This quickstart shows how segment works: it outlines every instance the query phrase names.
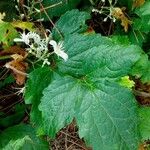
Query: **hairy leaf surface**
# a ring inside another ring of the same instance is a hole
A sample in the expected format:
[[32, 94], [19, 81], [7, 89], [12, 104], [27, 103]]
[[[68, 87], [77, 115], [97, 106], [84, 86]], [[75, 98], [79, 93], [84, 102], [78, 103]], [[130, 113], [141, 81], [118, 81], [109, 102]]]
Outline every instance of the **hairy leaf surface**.
[[[85, 25], [85, 21], [90, 18], [90, 17], [89, 13], [85, 12], [78, 12], [80, 11], [76, 9], [74, 10], [66, 12], [64, 15], [62, 15], [60, 19], [56, 22], [55, 27], [53, 30], [53, 37], [56, 39], [60, 38], [60, 34], [63, 36], [63, 37], [69, 35], [67, 34], [80, 33], [86, 31], [87, 27], [87, 25]], [[60, 32], [59, 34], [58, 31]]]
[[61, 77], [54, 81], [44, 90], [42, 99], [39, 108], [42, 113], [44, 124], [45, 132], [53, 137], [63, 127], [71, 122], [75, 116], [75, 118], [79, 127], [79, 131], [80, 137], [84, 137], [87, 143], [95, 149], [93, 150], [105, 149], [112, 149], [116, 150], [121, 149], [137, 149], [138, 140], [136, 104], [134, 101], [134, 97], [130, 90], [120, 86], [116, 81], [123, 76], [127, 75], [134, 63], [139, 59], [141, 51], [137, 46], [117, 45], [108, 40], [97, 35], [82, 35], [74, 34], [65, 39], [64, 46], [69, 58], [67, 62], [59, 61], [58, 70], [65, 75], [65, 77]]

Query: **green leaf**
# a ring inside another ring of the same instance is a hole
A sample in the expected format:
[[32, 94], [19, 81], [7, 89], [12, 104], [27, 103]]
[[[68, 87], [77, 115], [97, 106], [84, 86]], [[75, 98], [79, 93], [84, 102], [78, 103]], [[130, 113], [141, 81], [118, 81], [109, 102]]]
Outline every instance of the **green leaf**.
[[131, 44], [129, 40], [128, 36], [114, 35], [112, 36], [111, 37], [112, 41], [116, 44], [128, 45]]
[[39, 68], [34, 70], [34, 71], [29, 74], [29, 79], [27, 80], [25, 94], [25, 103], [28, 104], [32, 104], [32, 108], [30, 114], [31, 119], [32, 123], [33, 123], [38, 127], [38, 131], [41, 132], [42, 124], [41, 112], [38, 110], [38, 106], [40, 102], [40, 100], [42, 96], [42, 91], [50, 84], [52, 76], [52, 73], [49, 67], [42, 67], [44, 68]]
[[142, 141], [149, 140], [150, 138], [150, 108], [148, 107], [141, 107], [140, 109], [139, 107], [139, 112], [140, 122], [139, 129], [142, 137]]
[[80, 33], [86, 31], [87, 27], [87, 25], [85, 25], [85, 21], [90, 18], [90, 14], [86, 12], [78, 12], [80, 11], [76, 9], [74, 10], [66, 12], [62, 17], [61, 15], [61, 18], [56, 22], [55, 27], [57, 28], [54, 28], [52, 33], [54, 38], [57, 39], [61, 38], [60, 37], [60, 34], [57, 32], [59, 31], [63, 37], [64, 37], [70, 34], [76, 33]]
[[143, 5], [135, 10], [135, 12], [140, 18], [135, 19], [134, 22], [133, 26], [135, 30], [139, 30], [143, 32], [149, 32], [150, 30], [150, 18], [149, 20], [150, 16], [150, 10], [149, 12], [150, 8], [150, 1], [148, 0], [143, 4]]
[[107, 150], [111, 149], [115, 150], [122, 149], [136, 150], [138, 146], [137, 116], [137, 106], [131, 91], [119, 85], [117, 82], [121, 77], [127, 75], [133, 65], [140, 57], [141, 51], [139, 47], [135, 46], [130, 46], [118, 45], [111, 42], [109, 40], [98, 35], [81, 35], [75, 34], [66, 38], [64, 42], [64, 46], [69, 58], [67, 62], [59, 61], [58, 66], [59, 72], [65, 74], [65, 77], [61, 77], [54, 80], [52, 82], [43, 92], [43, 97], [39, 106], [44, 122], [44, 127], [46, 134], [49, 134], [53, 138], [59, 130], [69, 123], [75, 118], [79, 127], [79, 133], [81, 138], [83, 137], [88, 144], [93, 147], [94, 150]]
[[23, 138], [15, 140], [11, 140], [2, 150], [18, 150], [27, 148], [30, 149], [34, 149], [32, 147], [32, 143], [33, 141], [29, 138], [31, 137], [26, 136]]
[[15, 39], [18, 35], [18, 32], [16, 30], [11, 24], [12, 23], [4, 22], [0, 22], [0, 43], [2, 44], [3, 48], [6, 48], [12, 45], [13, 43], [14, 37]]
[[[97, 80], [103, 78], [118, 78], [127, 75], [132, 66], [140, 57], [141, 50], [138, 46], [130, 45], [131, 46], [125, 45], [119, 45], [115, 44], [107, 38], [103, 38], [102, 36], [94, 34], [90, 35], [84, 35], [74, 34], [76, 35], [71, 35], [66, 38], [64, 42], [65, 52], [68, 54], [69, 58], [67, 62], [62, 61], [58, 62], [58, 69], [65, 74], [68, 74], [75, 77], [82, 77], [85, 75]], [[100, 71], [100, 74], [96, 73]]]
[[[0, 136], [0, 147], [1, 149], [4, 148], [6, 149], [6, 147], [9, 148], [7, 147], [14, 145], [15, 147], [15, 145], [19, 147], [21, 147], [21, 149], [26, 150], [24, 149], [33, 150], [46, 150], [48, 149], [48, 145], [47, 142], [46, 142], [39, 138], [35, 135], [35, 131], [31, 126], [27, 125], [26, 125], [20, 124], [22, 125], [19, 125], [8, 128], [1, 133]], [[23, 145], [20, 144], [22, 143]], [[26, 142], [28, 143], [25, 143]]]
[[150, 62], [147, 55], [145, 54], [144, 53], [135, 65], [134, 65], [131, 71], [131, 73], [132, 75], [138, 77], [136, 78], [140, 78], [143, 83], [150, 83]]
[[[43, 0], [42, 3], [44, 7], [47, 12], [47, 13], [50, 18], [53, 17], [57, 17], [65, 13], [65, 12], [74, 8], [78, 5], [81, 0], [66, 0], [68, 1], [64, 0]], [[45, 15], [43, 11], [40, 15], [39, 13], [38, 16], [36, 14], [36, 18], [39, 18], [44, 17], [45, 21], [48, 21], [48, 19], [46, 15]], [[39, 8], [38, 4], [37, 7], [38, 8]]]

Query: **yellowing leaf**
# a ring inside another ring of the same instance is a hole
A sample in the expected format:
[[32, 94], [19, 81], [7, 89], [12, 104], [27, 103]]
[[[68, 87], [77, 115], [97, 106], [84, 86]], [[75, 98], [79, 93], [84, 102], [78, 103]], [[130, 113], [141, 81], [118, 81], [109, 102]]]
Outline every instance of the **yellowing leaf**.
[[15, 21], [11, 23], [13, 27], [22, 29], [23, 30], [27, 29], [27, 30], [31, 31], [35, 31], [34, 26], [34, 24], [30, 22], [29, 22]]
[[121, 20], [121, 24], [124, 28], [125, 32], [129, 31], [128, 30], [129, 25], [133, 24], [132, 23], [132, 21], [131, 21], [126, 17], [121, 8], [117, 7], [113, 8], [112, 14], [116, 19]]
[[145, 2], [145, 0], [134, 0], [133, 4], [133, 8], [139, 7], [143, 5]]

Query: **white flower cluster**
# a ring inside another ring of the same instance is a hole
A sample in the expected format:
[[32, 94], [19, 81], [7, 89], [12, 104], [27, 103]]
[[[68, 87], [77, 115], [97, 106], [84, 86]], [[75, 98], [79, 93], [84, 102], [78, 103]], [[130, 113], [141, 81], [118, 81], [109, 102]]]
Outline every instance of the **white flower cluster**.
[[[43, 65], [42, 66], [44, 66], [46, 64], [48, 64], [49, 66], [50, 62], [48, 60], [49, 56], [54, 53], [58, 56], [62, 57], [66, 62], [68, 58], [68, 56], [64, 51], [63, 43], [62, 41], [58, 43], [56, 41], [52, 40], [51, 40], [47, 37], [43, 39], [36, 33], [34, 32], [30, 32], [26, 34], [27, 33], [23, 32], [20, 37], [21, 38], [15, 38], [14, 41], [17, 42], [21, 42], [25, 43], [28, 47], [27, 49], [26, 47], [26, 50], [37, 58], [38, 58], [38, 61], [42, 60], [43, 61]], [[50, 53], [49, 49], [48, 48], [48, 44], [52, 45], [54, 51]]]
[[[92, 12], [95, 12], [101, 14], [106, 15], [106, 16], [103, 21], [105, 22], [109, 19], [108, 18], [112, 20], [114, 22], [116, 22], [116, 19], [113, 15], [114, 6], [115, 6], [118, 0], [115, 0], [113, 4], [112, 0], [108, 0], [110, 6], [108, 7], [102, 6], [100, 10], [94, 8], [93, 10], [92, 8]], [[105, 3], [106, 0], [100, 0], [104, 3]]]

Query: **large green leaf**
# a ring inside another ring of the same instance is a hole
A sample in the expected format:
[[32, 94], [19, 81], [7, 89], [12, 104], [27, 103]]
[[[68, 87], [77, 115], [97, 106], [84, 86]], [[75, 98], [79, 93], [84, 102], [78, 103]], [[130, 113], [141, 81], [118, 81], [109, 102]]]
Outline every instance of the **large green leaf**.
[[64, 45], [66, 53], [68, 53], [69, 57], [67, 63], [63, 61], [58, 62], [58, 67], [60, 71], [66, 74], [80, 78], [81, 77], [86, 76], [84, 75], [91, 77], [95, 80], [97, 80], [103, 78], [111, 78], [111, 79], [120, 77], [121, 76], [125, 76], [129, 71], [134, 63], [135, 62], [140, 58], [139, 54], [141, 49], [137, 46], [132, 45], [128, 46], [124, 45], [118, 45], [106, 38], [104, 38], [99, 35], [94, 34], [90, 35], [84, 35], [74, 34], [76, 35], [71, 35], [66, 38], [64, 42]]
[[139, 112], [140, 122], [139, 129], [141, 133], [142, 139], [143, 141], [148, 140], [150, 139], [150, 108], [148, 107], [141, 107], [140, 109], [139, 107]]
[[76, 9], [74, 10], [66, 12], [62, 17], [61, 15], [61, 17], [56, 23], [52, 33], [53, 33], [54, 40], [55, 39], [59, 39], [60, 37], [60, 33], [63, 37], [69, 35], [67, 34], [80, 33], [86, 31], [87, 27], [87, 25], [85, 25], [85, 21], [90, 18], [90, 14], [86, 12], [78, 12], [80, 11]]
[[142, 7], [137, 8], [135, 12], [140, 18], [135, 19], [134, 22], [133, 26], [135, 30], [139, 30], [143, 32], [149, 32], [150, 30], [150, 10], [149, 12], [150, 8], [150, 1], [148, 0], [143, 4], [145, 5], [140, 6]]
[[32, 108], [30, 114], [31, 120], [33, 124], [35, 124], [38, 129], [39, 134], [43, 134], [41, 133], [40, 133], [42, 129], [42, 122], [41, 113], [38, 109], [38, 106], [40, 102], [41, 96], [42, 98], [42, 93], [43, 89], [44, 89], [48, 86], [51, 81], [52, 73], [49, 67], [42, 67], [44, 68], [39, 68], [34, 70], [34, 71], [29, 74], [29, 79], [28, 79], [26, 84], [25, 99], [25, 103], [28, 104], [32, 104]]
[[[10, 150], [8, 149], [12, 146], [16, 146], [19, 147], [23, 150], [47, 150], [48, 148], [48, 143], [44, 141], [36, 136], [35, 131], [32, 127], [28, 125], [22, 125], [24, 124], [20, 125], [19, 125], [8, 128], [1, 133], [0, 136], [0, 149], [4, 148], [4, 150]], [[16, 148], [15, 150], [17, 150]]]
[[95, 149], [93, 150], [102, 150], [111, 149], [115, 150], [122, 149], [136, 150], [138, 145], [137, 116], [137, 107], [132, 94], [130, 90], [120, 86], [116, 81], [123, 76], [127, 75], [133, 65], [140, 57], [141, 51], [137, 46], [132, 46], [117, 45], [98, 35], [82, 35], [74, 34], [65, 39], [64, 44], [66, 52], [69, 56], [68, 62], [58, 61], [58, 71], [66, 75], [65, 77], [61, 77], [54, 81], [44, 90], [42, 99], [39, 108], [42, 113], [44, 124], [45, 132], [52, 137], [63, 127], [69, 123], [75, 118], [79, 127], [79, 131], [80, 137], [84, 137], [87, 143]]

